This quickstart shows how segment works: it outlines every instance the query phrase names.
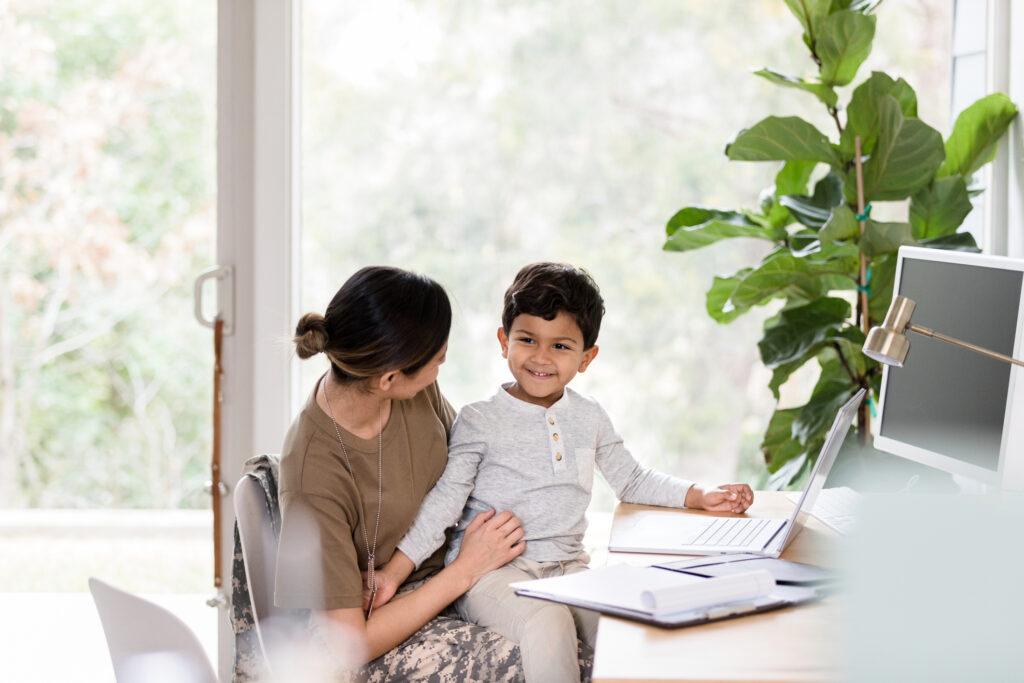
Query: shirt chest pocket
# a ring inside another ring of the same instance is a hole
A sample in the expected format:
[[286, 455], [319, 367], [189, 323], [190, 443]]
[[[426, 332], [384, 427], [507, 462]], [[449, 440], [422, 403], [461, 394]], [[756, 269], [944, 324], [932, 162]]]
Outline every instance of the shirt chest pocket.
[[592, 492], [596, 450], [591, 448], [575, 448], [574, 455], [576, 463], [578, 480], [581, 487], [588, 493]]

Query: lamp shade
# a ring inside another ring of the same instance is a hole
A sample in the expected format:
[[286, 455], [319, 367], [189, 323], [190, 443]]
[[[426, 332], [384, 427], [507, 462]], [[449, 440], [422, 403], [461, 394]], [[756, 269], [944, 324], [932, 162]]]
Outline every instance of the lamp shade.
[[869, 331], [862, 349], [863, 354], [881, 363], [902, 368], [909, 351], [910, 343], [906, 336], [905, 331], [916, 306], [914, 301], [902, 296], [896, 296], [893, 301], [881, 326], [875, 327]]

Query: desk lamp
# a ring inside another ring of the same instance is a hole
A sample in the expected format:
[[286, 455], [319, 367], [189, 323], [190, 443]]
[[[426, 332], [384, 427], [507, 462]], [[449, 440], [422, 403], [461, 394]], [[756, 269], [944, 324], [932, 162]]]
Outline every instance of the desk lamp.
[[961, 347], [1004, 362], [1024, 367], [1023, 361], [944, 335], [926, 327], [913, 324], [909, 321], [917, 305], [914, 301], [904, 296], [895, 296], [881, 326], [874, 327], [869, 331], [862, 349], [865, 355], [881, 363], [902, 368], [910, 347], [910, 343], [905, 333], [911, 331]]

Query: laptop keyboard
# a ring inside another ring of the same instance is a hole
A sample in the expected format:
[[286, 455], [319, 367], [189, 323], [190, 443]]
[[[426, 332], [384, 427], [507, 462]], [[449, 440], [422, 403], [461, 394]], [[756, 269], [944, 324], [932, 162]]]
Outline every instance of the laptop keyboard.
[[746, 546], [752, 543], [759, 533], [765, 530], [773, 520], [753, 518], [721, 518], [707, 526], [689, 545], [698, 545], [732, 547]]

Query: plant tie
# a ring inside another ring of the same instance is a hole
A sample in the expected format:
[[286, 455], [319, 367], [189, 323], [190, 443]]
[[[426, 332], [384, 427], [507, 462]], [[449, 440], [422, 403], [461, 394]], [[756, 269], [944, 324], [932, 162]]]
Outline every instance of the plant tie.
[[864, 209], [864, 213], [856, 214], [856, 219], [861, 222], [867, 221], [870, 215], [872, 206], [869, 202]]
[[869, 267], [866, 271], [865, 285], [857, 285], [857, 290], [866, 293], [870, 296], [871, 292], [870, 286], [872, 273], [872, 271]]

